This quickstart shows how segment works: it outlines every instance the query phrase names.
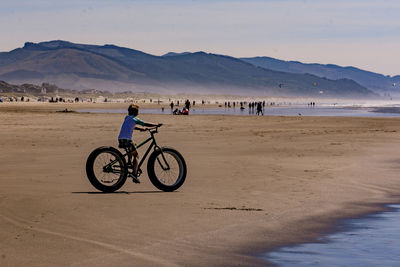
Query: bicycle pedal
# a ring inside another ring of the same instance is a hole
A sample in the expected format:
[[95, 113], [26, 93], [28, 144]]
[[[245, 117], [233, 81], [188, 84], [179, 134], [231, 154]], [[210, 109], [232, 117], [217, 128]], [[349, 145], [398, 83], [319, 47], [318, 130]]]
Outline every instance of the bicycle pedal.
[[128, 176], [133, 179], [131, 180], [135, 183], [140, 183], [140, 181], [136, 176], [131, 173], [130, 172]]
[[136, 176], [138, 177], [142, 174], [142, 170], [140, 169], [138, 169], [137, 172]]
[[135, 183], [139, 184], [140, 182], [140, 180], [138, 178], [134, 177], [132, 177], [132, 181]]

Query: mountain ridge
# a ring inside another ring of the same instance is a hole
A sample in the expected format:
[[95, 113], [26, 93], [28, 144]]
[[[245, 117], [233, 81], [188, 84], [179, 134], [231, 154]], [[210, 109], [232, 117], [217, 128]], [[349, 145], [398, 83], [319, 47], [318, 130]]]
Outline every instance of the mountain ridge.
[[297, 61], [286, 61], [268, 57], [252, 57], [248, 58], [239, 58], [249, 63], [265, 68], [292, 73], [309, 73], [317, 76], [335, 80], [343, 78], [349, 78], [370, 89], [378, 93], [386, 92], [390, 92], [397, 88], [392, 88], [394, 84], [400, 83], [400, 75], [395, 75], [393, 76], [381, 74], [351, 66], [341, 66], [334, 64], [304, 63]]
[[137, 50], [107, 44], [102, 46], [98, 45], [77, 44], [60, 40], [37, 43], [26, 42], [24, 47], [0, 53], [0, 78], [8, 82], [19, 83], [37, 83], [48, 82], [63, 87], [77, 90], [95, 88], [100, 90], [121, 91], [143, 91], [143, 88], [150, 91], [167, 92], [184, 92], [195, 91], [201, 93], [242, 93], [280, 95], [334, 96], [341, 97], [353, 96], [357, 97], [374, 96], [373, 92], [349, 79], [333, 80], [322, 78], [309, 74], [290, 73], [263, 68], [240, 59], [228, 56], [202, 52], [171, 54], [167, 56], [156, 56]]

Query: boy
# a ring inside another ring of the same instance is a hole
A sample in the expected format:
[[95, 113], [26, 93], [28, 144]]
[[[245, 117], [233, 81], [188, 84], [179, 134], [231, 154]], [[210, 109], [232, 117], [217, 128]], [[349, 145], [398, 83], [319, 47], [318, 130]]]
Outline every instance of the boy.
[[140, 183], [137, 177], [135, 177], [137, 171], [138, 161], [139, 156], [135, 146], [132, 141], [132, 134], [134, 129], [144, 131], [148, 128], [138, 127], [137, 124], [146, 127], [152, 127], [161, 126], [162, 124], [147, 123], [143, 121], [136, 117], [139, 112], [139, 106], [135, 105], [136, 104], [131, 104], [128, 108], [128, 115], [126, 116], [121, 128], [118, 138], [119, 144], [119, 148], [125, 148], [128, 152], [128, 165], [132, 166], [133, 172], [132, 178], [134, 183]]

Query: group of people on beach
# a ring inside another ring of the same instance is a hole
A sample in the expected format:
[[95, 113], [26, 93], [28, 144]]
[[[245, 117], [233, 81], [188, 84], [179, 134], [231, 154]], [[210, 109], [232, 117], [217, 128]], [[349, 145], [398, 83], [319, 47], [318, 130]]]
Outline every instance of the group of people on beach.
[[[37, 97], [32, 97], [22, 96], [20, 97], [11, 96], [7, 97], [4, 97], [0, 98], [0, 102], [32, 102], [30, 101], [37, 102], [60, 103], [74, 103], [83, 102], [83, 99], [76, 97], [75, 98], [63, 97], [55, 96], [57, 97], [51, 96], [53, 97], [42, 96], [35, 98]], [[92, 102], [92, 98], [91, 98], [86, 101], [87, 102]], [[107, 102], [107, 98], [106, 100], [102, 102]]]
[[[256, 114], [259, 115], [264, 115], [263, 113], [266, 103], [265, 101], [259, 101], [257, 102], [255, 101], [247, 103], [246, 101], [235, 102], [235, 101], [232, 102], [232, 106], [230, 101], [225, 101], [224, 106], [225, 104], [225, 108], [231, 108], [231, 107], [235, 108], [237, 104], [240, 104], [240, 109], [243, 110], [246, 108], [243, 106], [248, 104], [249, 112], [250, 113], [254, 113], [254, 110], [256, 110]], [[272, 106], [272, 103], [271, 104]]]
[[[244, 101], [225, 101], [224, 104], [225, 108], [236, 108], [236, 106], [240, 106], [241, 111], [242, 110], [246, 110], [245, 106], [248, 105], [249, 112], [250, 114], [252, 113], [258, 115], [264, 115], [264, 109], [266, 105], [267, 104], [265, 100], [263, 101], [254, 101], [250, 102]], [[188, 99], [187, 98], [182, 109], [176, 108], [178, 107], [180, 103], [178, 99], [175, 104], [172, 100], [169, 105], [172, 113], [174, 115], [189, 115], [189, 110], [190, 112], [191, 107], [194, 107], [196, 103], [194, 100], [192, 102]], [[275, 105], [275, 103], [271, 101], [270, 106]], [[202, 104], [206, 104], [204, 100], [202, 100]]]
[[4, 102], [17, 102], [19, 101], [24, 102], [28, 102], [31, 100], [28, 98], [23, 97], [25, 96], [19, 97], [9, 96], [11, 97], [0, 97], [0, 101], [1, 103]]
[[[171, 110], [173, 115], [189, 115], [189, 111], [191, 107], [191, 102], [187, 99], [185, 102], [184, 107], [180, 111], [177, 107], [174, 111], [174, 104], [172, 101], [170, 104]], [[193, 99], [193, 106], [195, 106], [195, 102]], [[179, 101], [177, 101], [177, 105], [179, 106]]]

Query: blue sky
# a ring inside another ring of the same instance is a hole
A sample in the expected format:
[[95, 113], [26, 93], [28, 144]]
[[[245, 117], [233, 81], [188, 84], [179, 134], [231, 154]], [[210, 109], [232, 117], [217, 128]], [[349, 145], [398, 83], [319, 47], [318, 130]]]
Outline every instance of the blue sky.
[[375, 1], [369, 0], [251, 0], [245, 1], [223, 0], [193, 0], [189, 1], [169, 0], [96, 0], [72, 0], [68, 1], [46, 0], [1, 0], [0, 5], [0, 51], [8, 51], [21, 46], [27, 41], [38, 42], [58, 39], [81, 43], [98, 44], [114, 44], [139, 50], [156, 55], [161, 55], [170, 51], [203, 51], [240, 57], [261, 56], [268, 56], [286, 60], [296, 60], [306, 62], [330, 63], [346, 66], [354, 66], [388, 75], [400, 74], [400, 54], [398, 50], [400, 43], [400, 1], [396, 0]]

